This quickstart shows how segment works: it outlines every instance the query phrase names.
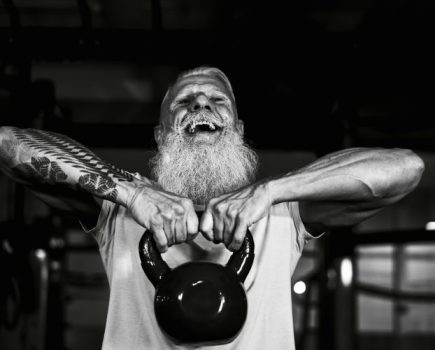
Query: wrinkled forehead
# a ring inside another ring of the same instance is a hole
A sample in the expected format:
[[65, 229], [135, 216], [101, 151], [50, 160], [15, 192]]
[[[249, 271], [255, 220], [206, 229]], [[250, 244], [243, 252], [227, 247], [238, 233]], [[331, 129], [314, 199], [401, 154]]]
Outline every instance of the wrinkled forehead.
[[214, 74], [200, 73], [196, 74], [192, 74], [178, 78], [174, 84], [169, 88], [162, 102], [161, 109], [160, 118], [167, 114], [170, 105], [176, 97], [185, 96], [191, 94], [196, 94], [199, 92], [215, 92], [226, 95], [231, 100], [233, 104], [235, 104], [235, 100], [232, 89], [228, 81], [226, 81], [222, 78]]
[[172, 99], [179, 95], [195, 94], [199, 92], [203, 92], [214, 91], [222, 93], [226, 95], [234, 102], [234, 97], [231, 88], [226, 81], [216, 75], [206, 74], [196, 74], [179, 78], [172, 87], [168, 91], [169, 95], [169, 99]]

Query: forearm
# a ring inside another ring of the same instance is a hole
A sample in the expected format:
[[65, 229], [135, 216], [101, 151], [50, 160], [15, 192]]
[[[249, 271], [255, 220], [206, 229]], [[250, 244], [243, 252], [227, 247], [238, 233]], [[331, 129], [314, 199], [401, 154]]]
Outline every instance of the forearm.
[[0, 167], [8, 175], [16, 181], [35, 187], [47, 185], [66, 185], [71, 188], [83, 190], [97, 197], [126, 205], [133, 192], [132, 175], [104, 161], [88, 149], [75, 141], [63, 135], [46, 131], [31, 129], [20, 129], [13, 127], [1, 127], [0, 132]]
[[403, 196], [413, 190], [418, 183], [425, 166], [421, 159], [411, 151], [399, 149], [374, 149], [354, 148], [337, 152], [321, 158], [301, 169], [270, 180], [268, 184], [272, 202], [277, 203], [288, 201], [380, 201]]

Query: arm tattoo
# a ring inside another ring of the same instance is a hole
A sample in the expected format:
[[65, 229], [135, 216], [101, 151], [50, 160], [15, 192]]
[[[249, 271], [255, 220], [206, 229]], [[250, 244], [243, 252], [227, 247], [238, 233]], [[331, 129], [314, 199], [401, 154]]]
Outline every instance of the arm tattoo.
[[66, 180], [67, 176], [56, 162], [50, 160], [46, 157], [42, 157], [38, 158], [32, 157], [30, 165], [29, 163], [22, 164], [29, 174], [33, 179], [41, 181], [47, 181], [47, 179], [49, 183], [54, 183]]
[[114, 201], [116, 200], [117, 196], [116, 184], [109, 178], [104, 178], [100, 176], [93, 174], [89, 174], [79, 177], [79, 184], [83, 189], [87, 189], [91, 191], [95, 191], [98, 193], [103, 194], [107, 198]]
[[119, 182], [133, 180], [133, 176], [128, 172], [118, 168], [104, 161], [87, 148], [66, 136], [55, 133], [32, 129], [20, 130], [22, 129], [14, 129], [13, 133], [17, 141], [22, 145], [26, 146], [33, 151], [39, 152], [38, 157], [32, 157], [30, 163], [22, 163], [13, 169], [29, 178], [38, 182], [52, 183], [58, 183], [67, 180], [68, 176], [61, 168], [61, 164], [66, 164], [78, 170], [80, 174], [78, 181], [78, 186], [83, 189], [111, 200], [115, 201], [117, 197], [117, 193], [115, 180]]

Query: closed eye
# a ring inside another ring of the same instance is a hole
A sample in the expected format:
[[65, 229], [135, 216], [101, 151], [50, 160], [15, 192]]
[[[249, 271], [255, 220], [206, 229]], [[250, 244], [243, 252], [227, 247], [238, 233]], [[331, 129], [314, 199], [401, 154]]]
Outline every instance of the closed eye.
[[219, 96], [214, 96], [216, 97], [212, 97], [211, 99], [214, 103], [221, 104], [228, 104], [229, 102], [229, 100], [227, 98]]
[[184, 99], [179, 100], [175, 103], [178, 105], [185, 105], [189, 103], [189, 100], [186, 98]]
[[172, 103], [170, 107], [170, 110], [174, 111], [173, 110], [179, 107], [182, 107], [188, 105], [190, 103], [189, 99], [185, 98], [183, 99], [177, 100]]

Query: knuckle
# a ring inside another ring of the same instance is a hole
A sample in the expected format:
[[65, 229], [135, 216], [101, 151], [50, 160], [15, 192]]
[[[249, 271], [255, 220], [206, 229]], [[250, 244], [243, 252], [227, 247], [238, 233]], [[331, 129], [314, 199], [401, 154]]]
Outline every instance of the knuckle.
[[215, 209], [219, 214], [223, 214], [225, 211], [226, 207], [224, 203], [221, 202], [215, 205]]
[[243, 211], [239, 213], [237, 214], [239, 215], [237, 215], [239, 223], [245, 223], [247, 220], [247, 214]]
[[178, 204], [173, 206], [173, 211], [175, 215], [175, 216], [180, 217], [178, 216], [183, 216], [185, 213], [185, 209], [183, 205]]
[[159, 216], [153, 216], [150, 221], [151, 227], [157, 228], [161, 228], [163, 225], [163, 221], [161, 217]]
[[191, 200], [187, 198], [182, 198], [181, 200], [181, 204], [184, 208], [188, 208], [193, 207], [193, 204]]
[[230, 216], [232, 218], [236, 218], [238, 215], [238, 209], [234, 206], [229, 206], [228, 209], [228, 216]]
[[165, 220], [169, 219], [173, 216], [173, 212], [172, 208], [168, 206], [163, 206], [165, 207], [161, 208], [160, 213], [158, 215], [165, 219]]
[[208, 205], [209, 207], [214, 208], [218, 205], [220, 201], [216, 198], [213, 198], [209, 200]]

